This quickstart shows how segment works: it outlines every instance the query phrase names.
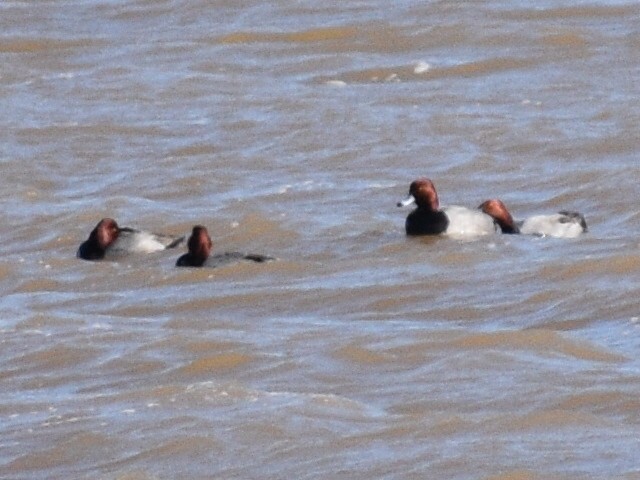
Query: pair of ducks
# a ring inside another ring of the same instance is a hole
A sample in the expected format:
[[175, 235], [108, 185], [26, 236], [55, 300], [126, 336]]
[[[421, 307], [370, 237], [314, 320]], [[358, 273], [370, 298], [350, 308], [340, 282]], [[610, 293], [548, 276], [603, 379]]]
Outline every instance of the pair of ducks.
[[[583, 216], [576, 212], [563, 211], [552, 215], [538, 215], [519, 222], [514, 221], [504, 203], [497, 199], [487, 200], [480, 205], [478, 211], [458, 206], [440, 208], [438, 196], [433, 182], [426, 177], [411, 182], [409, 195], [405, 200], [398, 203], [399, 207], [416, 204], [417, 208], [408, 215], [405, 226], [407, 235], [435, 235], [444, 234], [456, 236], [475, 236], [494, 233], [498, 226], [504, 234], [528, 234], [569, 238], [578, 236], [587, 230], [586, 222]], [[184, 241], [184, 236], [179, 237], [155, 234], [126, 227], [119, 227], [116, 221], [110, 218], [104, 218], [96, 226], [78, 249], [77, 257], [87, 260], [101, 260], [105, 258], [134, 253], [149, 253], [176, 247]], [[245, 260], [260, 263], [275, 259], [261, 254], [250, 254], [239, 252], [228, 252], [211, 256], [212, 242], [207, 230], [203, 225], [195, 225], [187, 242], [188, 252], [177, 259], [176, 266], [183, 267], [221, 266], [233, 262]]]
[[[99, 260], [121, 256], [134, 253], [149, 253], [177, 247], [185, 240], [184, 236], [179, 237], [152, 233], [127, 227], [120, 227], [113, 218], [104, 218], [96, 226], [90, 234], [88, 239], [81, 244], [77, 253], [78, 257], [87, 260]], [[264, 262], [276, 259], [265, 255], [230, 252], [210, 256], [213, 244], [205, 226], [195, 225], [187, 242], [188, 252], [177, 259], [176, 266], [181, 267], [201, 267], [205, 266], [216, 267], [237, 261], [246, 260], [256, 262]]]
[[569, 238], [577, 237], [588, 229], [583, 215], [577, 212], [563, 211], [556, 214], [533, 216], [522, 221], [515, 221], [502, 201], [496, 199], [486, 200], [475, 210], [458, 206], [440, 207], [437, 193], [433, 182], [427, 178], [421, 178], [411, 183], [408, 197], [403, 201], [398, 203], [399, 207], [416, 204], [417, 208], [407, 216], [405, 227], [407, 235], [433, 235], [444, 234], [456, 236], [476, 236], [494, 233], [498, 228], [505, 234], [525, 234]]

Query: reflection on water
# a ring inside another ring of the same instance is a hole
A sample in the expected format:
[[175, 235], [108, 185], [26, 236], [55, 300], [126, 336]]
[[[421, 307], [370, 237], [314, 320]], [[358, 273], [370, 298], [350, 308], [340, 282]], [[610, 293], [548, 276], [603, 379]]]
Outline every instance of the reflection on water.
[[[568, 4], [554, 0], [535, 5], [495, 0], [482, 5], [400, 2], [391, 9], [376, 0], [351, 4], [191, 2], [110, 2], [1, 4], [0, 81], [3, 238], [0, 363], [1, 471], [3, 478], [470, 478], [637, 478], [640, 317], [637, 306], [640, 216], [637, 212], [638, 90], [637, 6], [623, 3]], [[427, 175], [436, 182], [441, 203], [474, 207], [487, 198], [502, 197], [517, 218], [569, 209], [585, 213], [590, 232], [575, 240], [499, 235], [470, 240], [404, 237], [405, 212], [394, 206], [414, 178]], [[195, 223], [208, 226], [216, 251], [260, 251], [280, 259], [266, 264], [237, 264], [218, 269], [174, 269], [180, 249], [111, 263], [78, 261], [74, 252], [100, 218], [107, 216], [140, 228], [188, 234]]]

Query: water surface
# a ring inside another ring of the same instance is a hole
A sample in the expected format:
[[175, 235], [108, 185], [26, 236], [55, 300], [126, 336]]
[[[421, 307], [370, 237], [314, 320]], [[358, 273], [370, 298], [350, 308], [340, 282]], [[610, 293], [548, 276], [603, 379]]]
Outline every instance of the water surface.
[[[0, 473], [3, 478], [157, 479], [162, 478], [640, 479], [640, 361], [638, 165], [640, 74], [640, 8], [633, 2], [416, 2], [291, 2], [50, 0], [5, 2], [0, 5], [0, 147], [3, 256], [0, 265]], [[442, 203], [475, 206], [487, 198], [501, 197], [518, 217], [569, 209], [585, 213], [589, 234], [573, 240], [498, 235], [467, 241], [438, 238], [405, 238], [404, 212], [394, 206], [419, 175], [434, 179]], [[173, 268], [183, 249], [111, 263], [84, 262], [73, 257], [78, 246], [102, 216], [113, 216], [123, 225], [184, 234], [196, 223], [207, 225], [217, 250], [257, 251], [279, 257], [279, 262], [205, 270]]]

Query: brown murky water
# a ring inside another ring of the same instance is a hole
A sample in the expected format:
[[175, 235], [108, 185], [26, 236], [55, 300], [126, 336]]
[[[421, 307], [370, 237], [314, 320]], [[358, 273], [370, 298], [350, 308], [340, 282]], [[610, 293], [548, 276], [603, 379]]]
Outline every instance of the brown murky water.
[[[1, 478], [162, 479], [167, 478], [640, 479], [640, 217], [638, 213], [640, 130], [640, 8], [635, 2], [512, 2], [274, 2], [50, 0], [0, 3], [0, 152], [3, 249], [0, 264], [0, 474]], [[415, 177], [434, 178], [442, 203], [475, 206], [488, 197], [501, 197], [519, 217], [567, 208], [585, 213], [590, 233], [572, 240], [494, 235], [473, 241], [405, 238], [403, 212], [395, 206]], [[123, 225], [186, 234], [194, 223], [207, 224], [218, 250], [260, 251], [281, 260], [263, 265], [236, 265], [214, 270], [177, 270], [172, 265], [183, 250], [107, 264], [74, 259], [75, 249], [102, 216], [114, 216]]]

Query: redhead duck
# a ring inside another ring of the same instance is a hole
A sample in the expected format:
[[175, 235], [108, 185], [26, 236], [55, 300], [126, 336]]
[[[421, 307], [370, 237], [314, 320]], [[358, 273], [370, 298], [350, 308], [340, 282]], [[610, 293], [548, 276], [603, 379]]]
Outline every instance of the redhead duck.
[[491, 199], [482, 203], [479, 207], [483, 212], [495, 219], [504, 234], [525, 234], [556, 237], [561, 238], [574, 238], [587, 231], [587, 226], [586, 221], [583, 215], [577, 212], [567, 211], [561, 211], [556, 214], [546, 215], [538, 215], [530, 217], [523, 221], [514, 221], [511, 215], [503, 202], [498, 199]]
[[274, 260], [276, 258], [258, 254], [248, 254], [240, 252], [228, 252], [211, 256], [212, 241], [205, 226], [197, 225], [193, 227], [192, 233], [188, 240], [188, 252], [177, 259], [176, 266], [181, 267], [219, 267], [236, 261], [247, 260], [260, 263]]
[[489, 216], [476, 210], [458, 206], [451, 206], [440, 208], [437, 192], [432, 181], [427, 178], [420, 178], [411, 183], [409, 193], [406, 199], [397, 203], [398, 207], [403, 207], [415, 203], [418, 207], [407, 216], [405, 225], [406, 235], [434, 235], [445, 234], [455, 236], [475, 236], [496, 233], [496, 226], [494, 220]]
[[116, 221], [111, 218], [103, 218], [91, 232], [88, 239], [81, 244], [77, 252], [77, 257], [87, 260], [100, 260], [106, 257], [124, 255], [134, 253], [149, 253], [176, 247], [184, 240], [184, 236], [178, 237], [155, 234], [126, 227], [119, 227]]

